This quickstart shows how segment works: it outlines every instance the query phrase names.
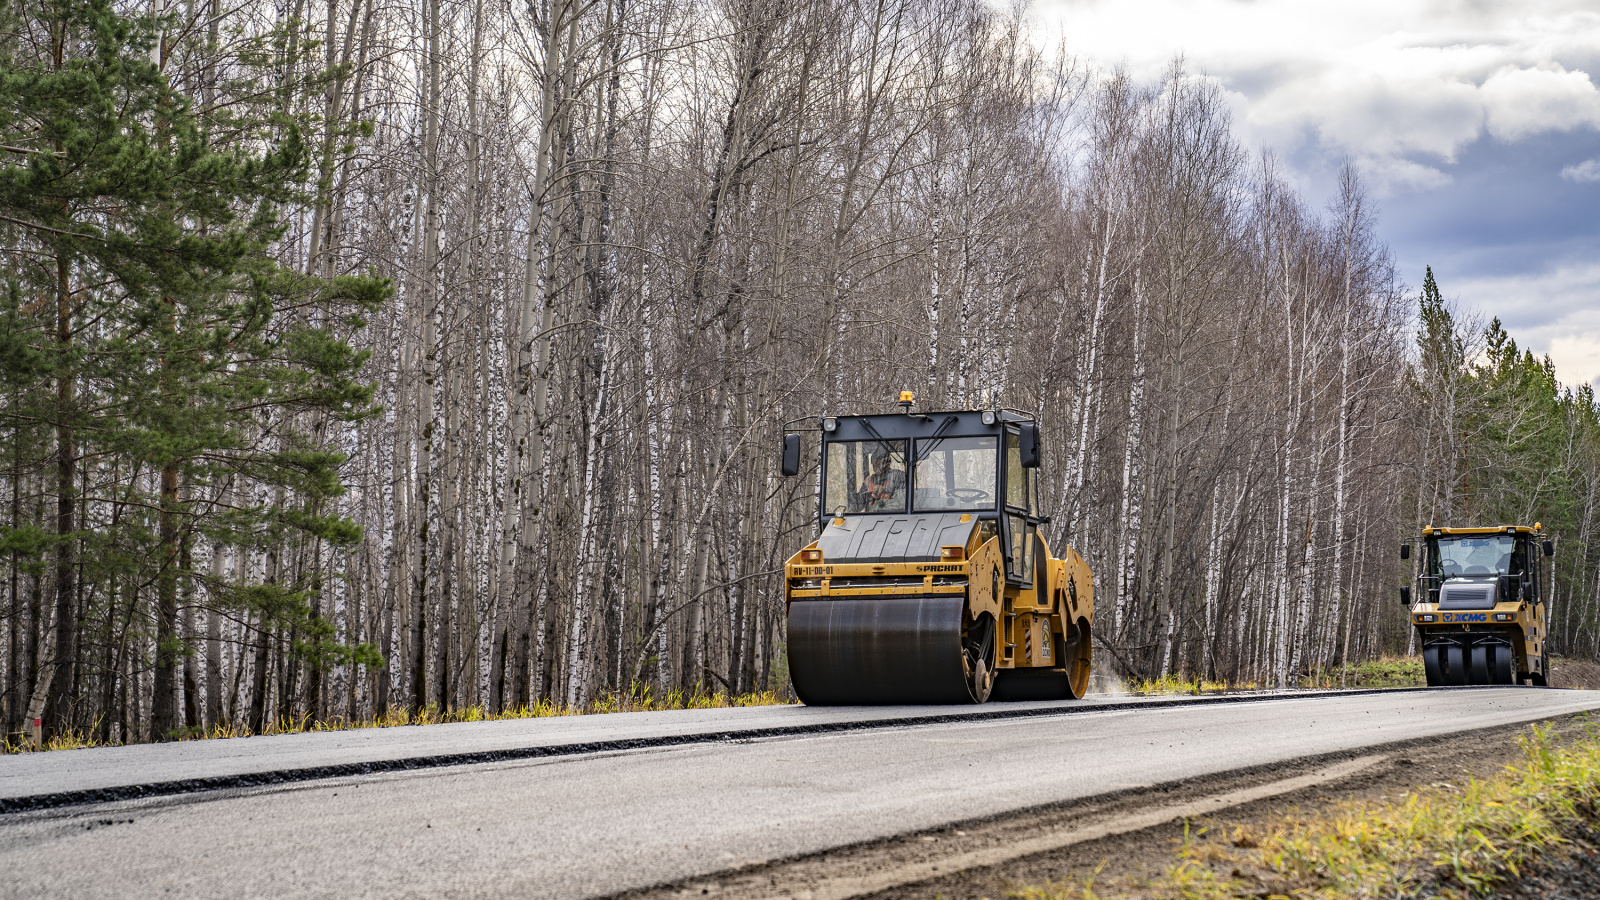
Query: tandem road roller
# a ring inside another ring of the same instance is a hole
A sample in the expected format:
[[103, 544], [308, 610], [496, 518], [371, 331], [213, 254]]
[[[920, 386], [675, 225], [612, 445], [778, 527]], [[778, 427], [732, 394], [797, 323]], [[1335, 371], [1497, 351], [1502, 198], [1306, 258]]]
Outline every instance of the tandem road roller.
[[[1547, 629], [1549, 580], [1544, 560], [1554, 554], [1553, 542], [1543, 536], [1541, 524], [1531, 526], [1501, 526], [1462, 528], [1424, 527], [1415, 606], [1410, 587], [1401, 587], [1402, 603], [1409, 607], [1422, 644], [1426, 679], [1429, 686], [1531, 683], [1544, 686], [1548, 677]], [[1410, 559], [1411, 544], [1401, 546], [1401, 559]]]
[[[989, 699], [1066, 699], [1084, 696], [1091, 670], [1092, 573], [1080, 555], [1069, 548], [1055, 558], [1039, 530], [1050, 521], [1040, 514], [1038, 498], [1039, 428], [1034, 416], [1007, 409], [913, 414], [910, 392], [901, 394], [902, 414], [822, 417], [818, 537], [788, 560], [785, 572], [789, 667], [796, 694], [809, 705], [945, 703], [981, 703]], [[798, 475], [802, 434], [790, 430], [784, 437], [783, 474]]]

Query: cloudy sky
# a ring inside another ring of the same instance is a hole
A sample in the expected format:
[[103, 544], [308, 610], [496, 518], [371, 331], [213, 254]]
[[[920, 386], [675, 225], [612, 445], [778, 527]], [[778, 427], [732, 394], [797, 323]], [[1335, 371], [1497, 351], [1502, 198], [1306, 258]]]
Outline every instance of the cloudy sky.
[[1332, 177], [1345, 157], [1355, 160], [1380, 208], [1379, 231], [1393, 250], [1406, 283], [1417, 288], [1430, 264], [1445, 294], [1485, 319], [1498, 315], [1521, 345], [1552, 356], [1563, 383], [1600, 382], [1600, 0], [1036, 0], [1035, 19], [1044, 37], [1062, 36], [1071, 51], [1101, 67], [1126, 66], [1134, 75], [1152, 79], [1181, 51], [1191, 70], [1216, 79], [1230, 94], [1239, 133], [1254, 148], [1272, 148], [1287, 165], [1309, 200], [1320, 205], [1332, 194]]

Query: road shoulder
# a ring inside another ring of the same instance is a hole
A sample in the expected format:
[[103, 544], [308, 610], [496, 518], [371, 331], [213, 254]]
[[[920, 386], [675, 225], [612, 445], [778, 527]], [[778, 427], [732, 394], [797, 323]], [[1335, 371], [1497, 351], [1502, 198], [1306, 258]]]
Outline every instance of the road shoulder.
[[[1082, 887], [1091, 883], [1098, 897], [1140, 896], [1140, 887], [1175, 864], [1184, 841], [1222, 840], [1234, 825], [1260, 825], [1292, 811], [1313, 817], [1349, 800], [1391, 801], [1418, 787], [1458, 785], [1495, 775], [1523, 757], [1516, 738], [1529, 732], [1529, 724], [1518, 724], [1209, 776], [960, 824], [617, 896], [632, 900], [721, 895], [759, 900], [780, 898], [905, 900], [938, 896], [943, 900], [977, 900], [1003, 897], [1026, 886], [1076, 886], [1063, 895], [1082, 895]], [[1558, 733], [1578, 728], [1576, 715], [1552, 720]]]

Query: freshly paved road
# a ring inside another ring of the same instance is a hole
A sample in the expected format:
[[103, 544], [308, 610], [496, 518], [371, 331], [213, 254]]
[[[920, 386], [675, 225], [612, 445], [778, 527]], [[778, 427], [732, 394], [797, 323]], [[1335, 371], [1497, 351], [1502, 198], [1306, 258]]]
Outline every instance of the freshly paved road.
[[909, 715], [1042, 709], [1050, 704], [1003, 704], [955, 709], [832, 710], [789, 708], [604, 716], [62, 752], [0, 759], [0, 800], [109, 786], [467, 752], [846, 723], [852, 730], [738, 738], [366, 775], [55, 808], [0, 816], [0, 896], [94, 898], [166, 894], [189, 897], [586, 897], [698, 875], [750, 862], [787, 857], [1044, 804], [1310, 756], [1598, 709], [1600, 692], [1499, 688], [1277, 698], [1250, 702], [1110, 707], [1106, 700], [1064, 706], [1062, 714], [895, 725]]

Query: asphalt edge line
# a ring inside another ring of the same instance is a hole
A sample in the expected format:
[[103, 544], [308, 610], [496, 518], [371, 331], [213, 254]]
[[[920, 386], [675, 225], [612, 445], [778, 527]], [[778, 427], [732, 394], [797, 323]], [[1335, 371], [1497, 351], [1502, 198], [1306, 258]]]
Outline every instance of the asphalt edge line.
[[924, 725], [1055, 717], [1090, 713], [1291, 699], [1316, 699], [1424, 691], [1431, 688], [1413, 687], [1270, 694], [1208, 695], [1135, 702], [952, 713], [883, 719], [716, 731], [680, 735], [587, 742], [391, 759], [179, 780], [0, 798], [0, 815], [48, 810], [68, 806], [280, 785], [324, 779], [512, 761], [565, 757], [609, 752], [735, 742], [743, 740], [849, 732]]

